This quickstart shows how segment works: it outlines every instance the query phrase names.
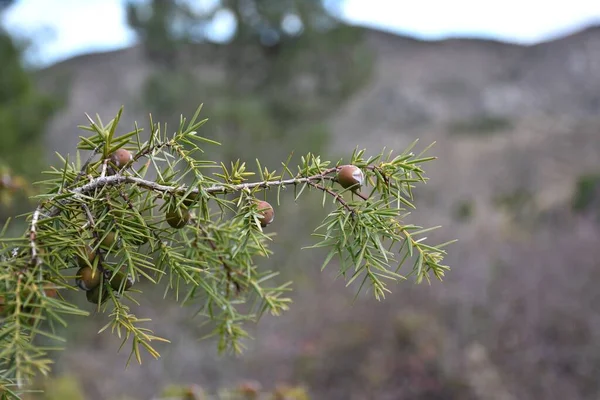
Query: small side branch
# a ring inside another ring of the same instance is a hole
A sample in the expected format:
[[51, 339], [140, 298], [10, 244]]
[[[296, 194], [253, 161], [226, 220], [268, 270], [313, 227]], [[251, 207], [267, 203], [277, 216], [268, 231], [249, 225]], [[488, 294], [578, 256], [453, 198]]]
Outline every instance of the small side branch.
[[[226, 272], [227, 276], [228, 285], [226, 289], [227, 295], [229, 296], [230, 289], [228, 284], [233, 283], [236, 289], [236, 294], [239, 294], [241, 290], [240, 284], [236, 281], [233, 280], [232, 272], [232, 268], [226, 263], [222, 256], [219, 255], [219, 260], [223, 266]], [[204, 227], [199, 227], [205, 236], [208, 243], [212, 250], [216, 252], [217, 248], [213, 241], [208, 237], [208, 233]]]
[[95, 156], [97, 155], [104, 144], [100, 143], [93, 151], [84, 164], [78, 174], [74, 180], [73, 184], [76, 184], [86, 173], [88, 167], [92, 161]]
[[[83, 203], [81, 206], [85, 213], [90, 227], [94, 238], [94, 241], [97, 245], [99, 242], [99, 238], [94, 218], [87, 204]], [[102, 274], [106, 274], [103, 264], [103, 260], [104, 262], [102, 251], [98, 247], [97, 252], [100, 258], [100, 262], [98, 264], [98, 269]]]
[[162, 142], [155, 145], [149, 145], [145, 148], [141, 150], [133, 156], [132, 164], [133, 163], [137, 161], [137, 160], [150, 154], [160, 150], [164, 147], [170, 147], [173, 145], [173, 141], [165, 141], [167, 142]]
[[349, 211], [349, 212], [354, 213], [355, 211], [342, 197], [339, 193], [335, 192], [329, 188], [311, 181], [308, 181], [308, 184], [320, 190], [325, 192], [331, 196], [335, 198], [336, 201]]
[[100, 177], [105, 177], [107, 172], [107, 168], [108, 162], [110, 160], [106, 159], [108, 160], [104, 160], [102, 164], [102, 168]]
[[368, 196], [367, 196], [363, 194], [357, 190], [358, 191], [354, 191], [353, 193], [358, 196], [362, 199], [366, 201], [367, 199], [368, 201]]

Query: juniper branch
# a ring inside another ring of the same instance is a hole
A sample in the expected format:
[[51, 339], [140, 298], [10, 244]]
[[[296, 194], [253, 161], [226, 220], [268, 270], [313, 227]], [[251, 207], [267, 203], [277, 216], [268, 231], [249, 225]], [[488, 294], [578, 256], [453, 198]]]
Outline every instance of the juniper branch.
[[[184, 185], [176, 186], [163, 185], [149, 180], [127, 175], [114, 175], [112, 176], [95, 178], [89, 183], [80, 187], [68, 190], [74, 194], [86, 194], [102, 187], [115, 186], [122, 184], [132, 184], [156, 192], [175, 194], [185, 194], [189, 189]], [[263, 181], [233, 185], [215, 185], [202, 189], [202, 192], [210, 194], [222, 194], [254, 189], [265, 189], [278, 186], [286, 186], [324, 180], [327, 179], [327, 175], [331, 174], [337, 170], [337, 168], [329, 168], [322, 173], [306, 177], [299, 176], [291, 179], [281, 180]], [[190, 190], [190, 194], [200, 194], [199, 188]]]
[[[164, 264], [176, 278], [178, 291], [180, 278], [193, 285], [187, 298], [206, 299], [201, 309], [209, 319], [219, 323], [214, 331], [225, 345], [239, 350], [239, 340], [247, 336], [241, 325], [270, 309], [274, 315], [287, 308], [289, 300], [280, 297], [287, 289], [288, 283], [273, 288], [264, 284], [277, 273], [255, 269], [254, 256], [269, 254], [264, 242], [269, 238], [257, 225], [256, 210], [240, 206], [247, 197], [250, 201], [257, 192], [277, 188], [277, 193], [286, 186], [301, 186], [300, 195], [305, 188], [321, 190], [324, 200], [331, 197], [336, 206], [317, 229], [326, 232], [313, 235], [323, 240], [308, 248], [330, 248], [323, 269], [335, 256], [339, 258], [341, 275], [355, 267], [348, 285], [365, 274], [363, 282], [370, 280], [379, 299], [387, 290], [382, 278], [396, 280], [404, 277], [390, 270], [390, 264], [398, 262], [398, 271], [407, 258], [416, 258], [413, 270], [419, 282], [432, 272], [440, 281], [448, 267], [441, 265], [445, 244], [430, 247], [417, 237], [430, 230], [397, 221], [405, 207], [412, 208], [412, 183], [425, 182], [424, 173], [418, 164], [434, 158], [414, 157], [409, 149], [395, 158], [381, 154], [365, 159], [362, 150], [353, 152], [350, 163], [365, 173], [366, 184], [372, 183], [374, 192], [363, 194], [358, 190], [344, 190], [328, 183], [337, 181], [338, 166], [309, 153], [294, 173], [288, 168], [289, 158], [280, 175], [259, 165], [260, 181], [248, 182], [245, 163], [232, 163], [231, 171], [221, 163], [224, 172], [208, 178], [201, 169], [217, 163], [195, 159], [196, 154], [203, 151], [194, 141], [213, 142], [196, 136], [196, 130], [203, 122], [195, 122], [197, 114], [186, 128], [183, 117], [179, 130], [171, 137], [160, 133], [160, 128], [152, 124], [151, 138], [142, 145], [138, 128], [120, 137], [114, 136], [121, 111], [108, 127], [93, 122], [90, 130], [97, 133], [93, 138], [83, 138], [79, 147], [93, 152], [80, 168], [64, 159], [65, 169], [49, 171], [55, 177], [47, 181], [51, 189], [41, 197], [41, 202], [31, 215], [29, 228], [19, 242], [26, 252], [12, 251], [14, 262], [0, 256], [0, 263], [22, 267], [10, 289], [18, 295], [11, 304], [20, 319], [9, 325], [12, 349], [0, 352], [10, 362], [24, 363], [17, 368], [45, 370], [44, 361], [29, 360], [29, 353], [35, 354], [35, 344], [18, 344], [21, 332], [38, 331], [36, 326], [30, 328], [27, 314], [21, 311], [22, 302], [32, 302], [22, 296], [23, 282], [34, 267], [40, 277], [28, 277], [27, 290], [34, 289], [29, 297], [35, 297], [47, 280], [41, 273], [61, 274], [60, 270], [71, 267], [67, 260], [80, 245], [90, 243], [90, 234], [81, 230], [78, 221], [65, 217], [41, 221], [64, 214], [81, 218], [81, 209], [87, 221], [82, 229], [89, 230], [100, 257], [99, 268], [107, 273], [127, 265], [127, 274], [144, 276], [154, 283], [151, 273], [162, 274]], [[113, 321], [107, 325], [133, 339], [132, 351], [138, 359], [140, 343], [155, 357], [158, 353], [147, 343], [156, 338], [133, 324], [144, 321], [133, 316], [121, 302], [121, 294], [107, 286], [114, 303]], [[178, 234], [163, 230], [154, 213], [161, 208], [162, 199], [169, 206], [197, 207], [201, 212], [196, 224], [190, 224], [188, 219]], [[133, 147], [132, 136], [137, 134], [137, 153], [126, 163], [115, 166], [111, 161], [111, 151]], [[216, 202], [224, 219], [228, 208], [237, 215], [227, 225], [214, 225], [209, 201]], [[157, 181], [144, 179], [145, 173], [138, 173], [131, 165], [147, 157], [146, 169], [152, 163], [158, 175]], [[117, 245], [101, 252], [99, 240], [104, 230], [114, 230]], [[252, 300], [263, 299], [257, 312], [246, 313], [236, 307]], [[366, 201], [349, 201], [342, 195], [348, 191]], [[49, 315], [56, 311], [75, 310], [53, 300], [57, 304]], [[226, 196], [238, 192], [237, 209]], [[48, 310], [50, 303], [35, 301], [33, 306]], [[158, 267], [149, 261], [158, 249]], [[230, 289], [236, 288], [239, 299], [230, 299]], [[192, 172], [195, 181], [185, 184], [181, 183]], [[193, 195], [193, 205], [187, 205], [185, 197]], [[142, 222], [129, 220], [132, 211]], [[141, 235], [157, 240], [138, 241]], [[190, 249], [189, 233], [196, 236]], [[111, 255], [121, 259], [113, 264]], [[103, 268], [103, 255], [109, 259]], [[255, 289], [245, 294], [246, 287]], [[148, 248], [140, 249], [148, 241]], [[3, 253], [11, 248], [0, 248]], [[123, 297], [136, 301], [123, 293]]]
[[[111, 176], [102, 176], [93, 179], [88, 183], [80, 187], [68, 189], [73, 195], [86, 194], [103, 187], [116, 186], [122, 184], [132, 184], [155, 192], [175, 194], [184, 194], [190, 189], [183, 185], [175, 186], [163, 185], [149, 180], [127, 175], [113, 175]], [[221, 194], [230, 193], [258, 188], [263, 189], [280, 186], [286, 186], [324, 180], [339, 168], [329, 168], [321, 173], [307, 177], [299, 177], [283, 180], [264, 181], [240, 184], [236, 185], [214, 185], [201, 190], [208, 194]], [[61, 210], [56, 207], [48, 214], [48, 218], [58, 215]], [[38, 220], [37, 218], [31, 222], [31, 230], [35, 231]], [[200, 189], [191, 189], [190, 193], [195, 194], [200, 194]], [[65, 199], [60, 203], [66, 203]]]
[[88, 158], [81, 168], [78, 174], [75, 179], [73, 184], [76, 184], [79, 180], [80, 178], [84, 176], [87, 169], [90, 164], [94, 158], [99, 152], [103, 145], [103, 143], [100, 143], [93, 151], [88, 157]]
[[[232, 270], [231, 266], [226, 263], [222, 256], [218, 256], [219, 260], [223, 266], [226, 272], [227, 276], [228, 284], [226, 290], [228, 297], [230, 293], [229, 283], [233, 283], [236, 289], [236, 293], [239, 294], [241, 290], [240, 283], [234, 280], [233, 281]], [[209, 233], [204, 227], [200, 226], [200, 229], [205, 236], [207, 241], [209, 245], [213, 251], [217, 251], [217, 248], [213, 240], [209, 238]]]

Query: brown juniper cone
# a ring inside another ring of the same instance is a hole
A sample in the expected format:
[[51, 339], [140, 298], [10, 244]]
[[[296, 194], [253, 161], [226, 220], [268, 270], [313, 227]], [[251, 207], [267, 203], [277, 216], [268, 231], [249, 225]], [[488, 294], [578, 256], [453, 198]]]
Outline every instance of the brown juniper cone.
[[336, 180], [344, 189], [353, 188], [357, 191], [364, 183], [364, 175], [360, 168], [353, 165], [344, 165], [338, 171]]
[[265, 228], [266, 227], [273, 222], [274, 218], [274, 211], [272, 206], [266, 201], [256, 200], [257, 207], [258, 211], [263, 217], [259, 217], [261, 227]]
[[125, 149], [121, 148], [122, 149], [118, 149], [110, 155], [110, 159], [113, 164], [119, 168], [123, 167], [133, 160], [133, 156], [132, 156], [131, 152]]
[[[128, 275], [124, 266], [119, 269], [119, 270], [114, 272], [110, 279], [110, 284], [113, 290], [120, 291], [124, 284], [124, 290], [128, 290], [132, 287], [134, 283], [132, 277]], [[125, 283], [123, 284], [124, 279]]]
[[76, 282], [77, 286], [83, 290], [87, 291], [91, 291], [99, 286], [101, 282], [101, 276], [102, 274], [99, 269], [93, 270], [90, 266], [85, 266], [80, 268], [77, 272], [76, 277]]
[[95, 251], [93, 250], [91, 246], [90, 247], [89, 245], [84, 248], [82, 252], [86, 255], [87, 255], [87, 261], [81, 254], [77, 253], [76, 255], [77, 261], [78, 266], [82, 267], [87, 266], [92, 266], [97, 255]]
[[184, 228], [191, 219], [191, 215], [189, 211], [183, 208], [178, 209], [174, 207], [170, 207], [166, 214], [166, 220], [169, 225], [173, 228], [178, 229]]
[[108, 301], [108, 292], [105, 286], [99, 286], [95, 288], [86, 292], [86, 299], [91, 303], [97, 304], [99, 303], [101, 297], [101, 304], [103, 304], [107, 299]]
[[48, 297], [55, 298], [58, 296], [58, 292], [55, 286], [50, 284], [45, 284], [44, 287], [44, 292], [47, 298]]

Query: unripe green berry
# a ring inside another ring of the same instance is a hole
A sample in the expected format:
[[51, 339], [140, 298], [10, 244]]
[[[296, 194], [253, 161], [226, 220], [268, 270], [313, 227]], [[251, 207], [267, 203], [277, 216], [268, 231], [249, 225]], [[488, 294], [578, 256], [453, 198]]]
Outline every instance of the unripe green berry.
[[108, 294], [106, 288], [102, 288], [99, 286], [95, 288], [86, 292], [86, 299], [91, 303], [97, 304], [101, 299], [101, 304], [108, 300]]
[[183, 201], [183, 204], [188, 208], [192, 206], [197, 202], [199, 195], [198, 193], [189, 193], [185, 198]]
[[111, 248], [114, 244], [116, 241], [116, 235], [113, 231], [109, 232], [105, 235], [103, 241], [102, 239], [101, 246], [102, 246], [106, 248]]
[[[132, 278], [126, 273], [125, 268], [121, 267], [118, 271], [113, 272], [113, 274], [110, 279], [110, 283], [111, 287], [115, 290], [120, 290], [124, 284], [124, 290], [128, 290], [132, 287], [134, 283]], [[125, 280], [125, 283], [122, 281]]]
[[189, 211], [185, 209], [181, 208], [177, 209], [172, 207], [167, 211], [166, 216], [166, 220], [168, 224], [172, 227], [176, 229], [180, 229], [186, 226], [190, 220], [191, 216]]
[[97, 269], [94, 271], [90, 266], [85, 266], [80, 268], [77, 272], [76, 277], [76, 282], [77, 286], [83, 290], [88, 291], [92, 290], [96, 288], [100, 285], [101, 279], [101, 272]]

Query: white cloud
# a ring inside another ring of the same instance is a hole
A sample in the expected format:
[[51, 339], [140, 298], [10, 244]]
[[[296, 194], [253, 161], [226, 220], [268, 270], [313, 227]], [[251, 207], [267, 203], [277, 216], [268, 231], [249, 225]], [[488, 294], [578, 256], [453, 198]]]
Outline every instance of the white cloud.
[[89, 0], [85, 1], [71, 0], [50, 1], [44, 0], [21, 0], [8, 10], [3, 20], [8, 29], [17, 34], [29, 37], [36, 36], [36, 40], [40, 40], [38, 47], [38, 55], [43, 63], [86, 52], [112, 49], [126, 46], [132, 43], [134, 37], [125, 24], [125, 10], [120, 0]]
[[481, 36], [522, 43], [531, 43], [545, 40], [551, 37], [580, 27], [593, 21], [600, 24], [600, 1], [581, 0], [561, 1], [525, 0], [508, 0], [492, 2], [477, 0], [431, 0], [413, 1], [391, 0], [347, 0], [344, 9], [344, 14], [348, 19], [372, 26], [383, 26], [390, 30], [409, 33], [420, 37], [433, 39], [448, 36]]

